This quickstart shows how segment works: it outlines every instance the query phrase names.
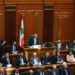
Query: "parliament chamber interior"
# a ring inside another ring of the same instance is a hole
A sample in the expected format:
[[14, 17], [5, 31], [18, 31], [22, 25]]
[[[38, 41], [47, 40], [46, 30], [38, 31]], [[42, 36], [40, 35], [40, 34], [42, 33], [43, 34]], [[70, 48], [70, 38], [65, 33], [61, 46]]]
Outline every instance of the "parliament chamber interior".
[[0, 0], [0, 75], [75, 75], [75, 29], [75, 0]]

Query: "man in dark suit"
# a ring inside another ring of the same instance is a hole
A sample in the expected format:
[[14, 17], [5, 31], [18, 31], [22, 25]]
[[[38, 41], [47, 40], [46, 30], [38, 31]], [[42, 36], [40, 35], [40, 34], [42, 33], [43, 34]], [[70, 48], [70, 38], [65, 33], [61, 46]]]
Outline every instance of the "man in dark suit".
[[29, 46], [38, 45], [39, 45], [39, 39], [37, 34], [34, 34], [34, 38], [33, 36], [29, 41]]
[[37, 57], [37, 53], [35, 52], [34, 51], [33, 56], [34, 57], [30, 58], [29, 62], [31, 66], [37, 66], [41, 65], [40, 59]]
[[63, 59], [60, 54], [60, 52], [57, 52], [57, 63], [63, 63]]
[[27, 66], [27, 60], [23, 53], [21, 51], [20, 56], [17, 56], [16, 61], [17, 68], [18, 67], [22, 67]]
[[2, 42], [4, 41], [0, 39], [0, 62], [2, 62], [2, 56], [3, 52], [2, 47], [6, 42], [7, 41]]
[[53, 69], [51, 70], [50, 68], [49, 72], [49, 75], [59, 75], [59, 72], [56, 65], [53, 65]]
[[74, 39], [72, 44], [70, 44], [70, 51], [71, 49], [75, 57], [75, 41]]
[[10, 56], [9, 57], [9, 53], [6, 53], [5, 56], [2, 61], [3, 62], [3, 66], [6, 67], [7, 67], [7, 65], [11, 64], [12, 66], [12, 60]]
[[0, 75], [7, 75], [2, 68], [1, 70], [0, 68]]
[[16, 41], [15, 41], [12, 43], [14, 44], [9, 47], [9, 52], [15, 54], [17, 54], [20, 50], [16, 44]]
[[54, 64], [57, 64], [57, 55], [52, 55], [51, 60], [52, 58], [52, 62], [50, 63]]
[[62, 50], [62, 44], [60, 40], [59, 40], [55, 43], [53, 44], [56, 46], [57, 50]]
[[44, 65], [50, 65], [51, 63], [51, 58], [49, 52], [46, 52], [46, 55], [41, 57], [41, 63]]
[[60, 68], [60, 75], [71, 75], [71, 71], [70, 71], [68, 66], [67, 66], [66, 62], [63, 62], [63, 67]]
[[22, 75], [22, 73], [18, 71], [20, 70], [17, 68], [16, 68], [15, 72], [12, 73], [12, 75]]

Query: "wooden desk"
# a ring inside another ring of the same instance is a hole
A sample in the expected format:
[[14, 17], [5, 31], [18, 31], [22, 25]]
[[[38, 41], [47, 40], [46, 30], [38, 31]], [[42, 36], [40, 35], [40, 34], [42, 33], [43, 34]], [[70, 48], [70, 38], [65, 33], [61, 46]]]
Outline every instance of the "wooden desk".
[[69, 53], [70, 50], [66, 49], [64, 50], [57, 51], [60, 52], [61, 54], [65, 54]]
[[49, 52], [51, 56], [52, 55], [55, 54], [56, 50], [56, 47], [54, 46], [52, 47], [48, 47], [36, 48], [23, 48], [27, 59], [28, 59], [33, 56], [33, 52], [37, 52], [38, 57], [42, 56], [40, 55], [45, 55], [46, 52]]
[[[32, 66], [24, 67], [19, 68], [20, 71], [24, 71], [32, 69], [32, 70], [37, 69], [39, 69], [43, 67], [48, 70], [48, 69], [52, 69], [53, 65], [52, 64], [50, 65], [44, 65], [38, 66], [34, 66], [30, 67]], [[69, 66], [72, 73], [72, 75], [74, 75], [74, 71], [73, 73], [74, 69], [75, 63], [67, 63], [68, 67]], [[13, 69], [6, 69], [7, 75], [11, 75], [12, 72], [15, 71], [15, 68], [11, 68]], [[56, 63], [57, 67], [61, 67], [63, 65], [61, 64], [57, 64]]]

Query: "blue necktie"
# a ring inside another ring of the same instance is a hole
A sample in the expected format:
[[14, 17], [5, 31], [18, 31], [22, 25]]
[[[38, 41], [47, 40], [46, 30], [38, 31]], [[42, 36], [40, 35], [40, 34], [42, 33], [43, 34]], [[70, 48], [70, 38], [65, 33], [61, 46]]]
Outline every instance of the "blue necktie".
[[68, 75], [67, 69], [65, 69], [65, 71], [66, 75]]

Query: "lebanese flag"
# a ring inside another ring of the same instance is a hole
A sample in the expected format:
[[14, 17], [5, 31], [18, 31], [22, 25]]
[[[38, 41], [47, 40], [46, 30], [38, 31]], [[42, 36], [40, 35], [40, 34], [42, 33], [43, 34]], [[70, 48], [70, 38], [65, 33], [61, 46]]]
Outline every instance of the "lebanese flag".
[[21, 16], [20, 27], [20, 36], [19, 40], [19, 44], [22, 48], [24, 45], [24, 26], [23, 15]]

